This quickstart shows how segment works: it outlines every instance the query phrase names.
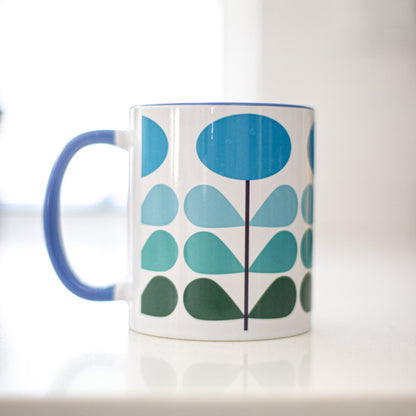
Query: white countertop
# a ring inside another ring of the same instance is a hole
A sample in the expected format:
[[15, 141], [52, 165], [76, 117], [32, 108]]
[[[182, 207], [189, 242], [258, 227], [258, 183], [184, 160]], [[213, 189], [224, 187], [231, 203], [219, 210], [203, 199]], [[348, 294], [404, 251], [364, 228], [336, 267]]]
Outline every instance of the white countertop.
[[[0, 220], [0, 412], [1, 416], [34, 414], [45, 415], [85, 415], [100, 411], [100, 416], [116, 414], [168, 415], [205, 414], [249, 415], [260, 411], [265, 415], [387, 414], [416, 415], [416, 243], [409, 238], [383, 238], [383, 234], [369, 238], [346, 239], [335, 233], [331, 237], [317, 234], [313, 280], [313, 330], [306, 334], [280, 340], [243, 342], [203, 342], [172, 340], [146, 336], [128, 330], [127, 305], [123, 302], [96, 303], [79, 299], [66, 290], [56, 276], [48, 259], [43, 239], [40, 215], [2, 213]], [[126, 227], [123, 215], [107, 213], [68, 216], [64, 217], [64, 236], [69, 257], [76, 272], [89, 282], [106, 284], [122, 277], [126, 269]]]

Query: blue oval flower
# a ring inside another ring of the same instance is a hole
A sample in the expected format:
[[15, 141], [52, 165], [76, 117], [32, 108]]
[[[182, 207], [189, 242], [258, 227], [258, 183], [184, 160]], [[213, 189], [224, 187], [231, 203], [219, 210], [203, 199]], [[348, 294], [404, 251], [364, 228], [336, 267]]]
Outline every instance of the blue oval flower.
[[268, 177], [278, 172], [285, 166], [289, 159], [291, 151], [291, 144], [289, 136], [284, 127], [276, 121], [268, 117], [254, 114], [238, 114], [219, 119], [207, 126], [200, 134], [198, 138], [196, 148], [198, 156], [203, 164], [216, 173], [229, 178], [243, 180], [254, 180]]

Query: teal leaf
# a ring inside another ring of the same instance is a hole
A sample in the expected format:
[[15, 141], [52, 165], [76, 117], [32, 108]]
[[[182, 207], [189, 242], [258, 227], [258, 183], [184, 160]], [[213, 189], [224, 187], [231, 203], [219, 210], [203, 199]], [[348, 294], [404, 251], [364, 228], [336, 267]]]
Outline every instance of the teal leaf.
[[209, 232], [199, 232], [192, 235], [187, 241], [184, 248], [184, 257], [186, 262], [191, 269], [197, 273], [210, 274], [225, 274], [243, 272], [244, 268], [226, 245], [215, 235]]
[[310, 312], [311, 308], [311, 300], [312, 284], [312, 280], [311, 273], [308, 272], [304, 277], [301, 284], [300, 293], [300, 299], [301, 305], [304, 311], [306, 312]]
[[141, 312], [148, 315], [160, 317], [165, 317], [172, 313], [177, 304], [178, 298], [178, 294], [175, 285], [167, 278], [163, 276], [154, 276], [144, 290], [141, 297]]
[[266, 200], [254, 216], [250, 223], [252, 226], [269, 227], [281, 227], [290, 225], [296, 217], [298, 208], [298, 202], [296, 193], [292, 187], [288, 185], [282, 185], [275, 189]]
[[223, 194], [214, 187], [207, 185], [199, 185], [190, 190], [185, 199], [184, 208], [186, 215], [191, 223], [197, 226], [210, 228], [231, 227], [244, 226], [244, 221], [235, 209]]
[[212, 280], [207, 278], [200, 278], [189, 283], [184, 292], [183, 298], [185, 307], [190, 315], [197, 319], [206, 320], [226, 320], [239, 319], [243, 317], [243, 314], [234, 302], [221, 286]]
[[308, 228], [305, 232], [302, 238], [300, 251], [301, 253], [301, 258], [303, 263], [305, 267], [310, 268], [312, 267], [312, 254], [313, 240], [313, 236], [312, 229]]
[[159, 230], [151, 234], [151, 235], [146, 242], [142, 250], [142, 268], [146, 270], [159, 271], [167, 271], [174, 265], [178, 257], [178, 247], [176, 242], [172, 235], [165, 231]]
[[142, 223], [147, 225], [162, 226], [169, 224], [176, 217], [178, 210], [178, 200], [174, 191], [169, 186], [161, 184], [157, 184], [152, 188], [146, 197], [142, 205], [141, 216]]
[[286, 317], [291, 313], [294, 308], [296, 301], [296, 287], [292, 279], [286, 276], [282, 276], [274, 281], [268, 288], [253, 308], [249, 315], [250, 318], [261, 319], [270, 319]]
[[288, 231], [281, 231], [274, 236], [268, 243], [261, 252], [250, 268], [250, 272], [267, 273], [276, 273], [285, 272], [291, 269], [296, 260], [297, 254], [297, 245], [295, 237]]
[[312, 224], [313, 222], [313, 187], [310, 183], [309, 185], [307, 185], [303, 193], [301, 203], [302, 216], [307, 224]]
[[158, 169], [165, 159], [168, 151], [168, 139], [162, 128], [155, 122], [149, 118], [142, 116], [141, 136], [142, 144], [142, 177], [146, 176]]
[[314, 124], [313, 124], [310, 131], [307, 144], [307, 153], [309, 162], [312, 172], [314, 171]]

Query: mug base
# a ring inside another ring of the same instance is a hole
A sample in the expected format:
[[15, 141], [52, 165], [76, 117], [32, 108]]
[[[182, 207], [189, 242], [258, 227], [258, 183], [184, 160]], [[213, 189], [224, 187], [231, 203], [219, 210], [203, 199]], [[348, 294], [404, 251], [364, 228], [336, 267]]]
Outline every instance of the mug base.
[[188, 336], [181, 333], [175, 334], [169, 330], [165, 333], [149, 329], [134, 328], [130, 327], [130, 330], [137, 333], [158, 338], [191, 341], [214, 342], [225, 342], [262, 341], [279, 339], [292, 337], [306, 333], [312, 330], [308, 322], [308, 326], [297, 328], [291, 331], [287, 331], [284, 333], [280, 333], [277, 331], [273, 334], [255, 334], [246, 333], [242, 335], [226, 336], [221, 336], [217, 334], [203, 335], [199, 336], [191, 335]]

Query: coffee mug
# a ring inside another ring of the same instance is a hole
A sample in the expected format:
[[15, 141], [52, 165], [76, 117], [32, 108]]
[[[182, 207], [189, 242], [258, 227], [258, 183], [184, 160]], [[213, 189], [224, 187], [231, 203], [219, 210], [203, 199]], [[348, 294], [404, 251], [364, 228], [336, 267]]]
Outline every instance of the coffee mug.
[[[199, 340], [252, 340], [278, 338], [303, 333], [310, 329], [312, 248], [314, 143], [314, 112], [312, 108], [292, 105], [241, 103], [191, 103], [135, 106], [131, 110], [131, 125], [127, 131], [100, 130], [81, 134], [68, 143], [57, 160], [50, 175], [44, 205], [44, 230], [49, 256], [57, 274], [65, 286], [76, 295], [86, 299], [104, 301], [122, 299], [129, 303], [130, 329], [155, 336]], [[60, 190], [65, 171], [73, 155], [83, 147], [97, 143], [106, 143], [126, 149], [130, 155], [129, 214], [129, 274], [126, 281], [107, 287], [92, 287], [80, 281], [71, 269], [64, 252], [59, 221]]]

